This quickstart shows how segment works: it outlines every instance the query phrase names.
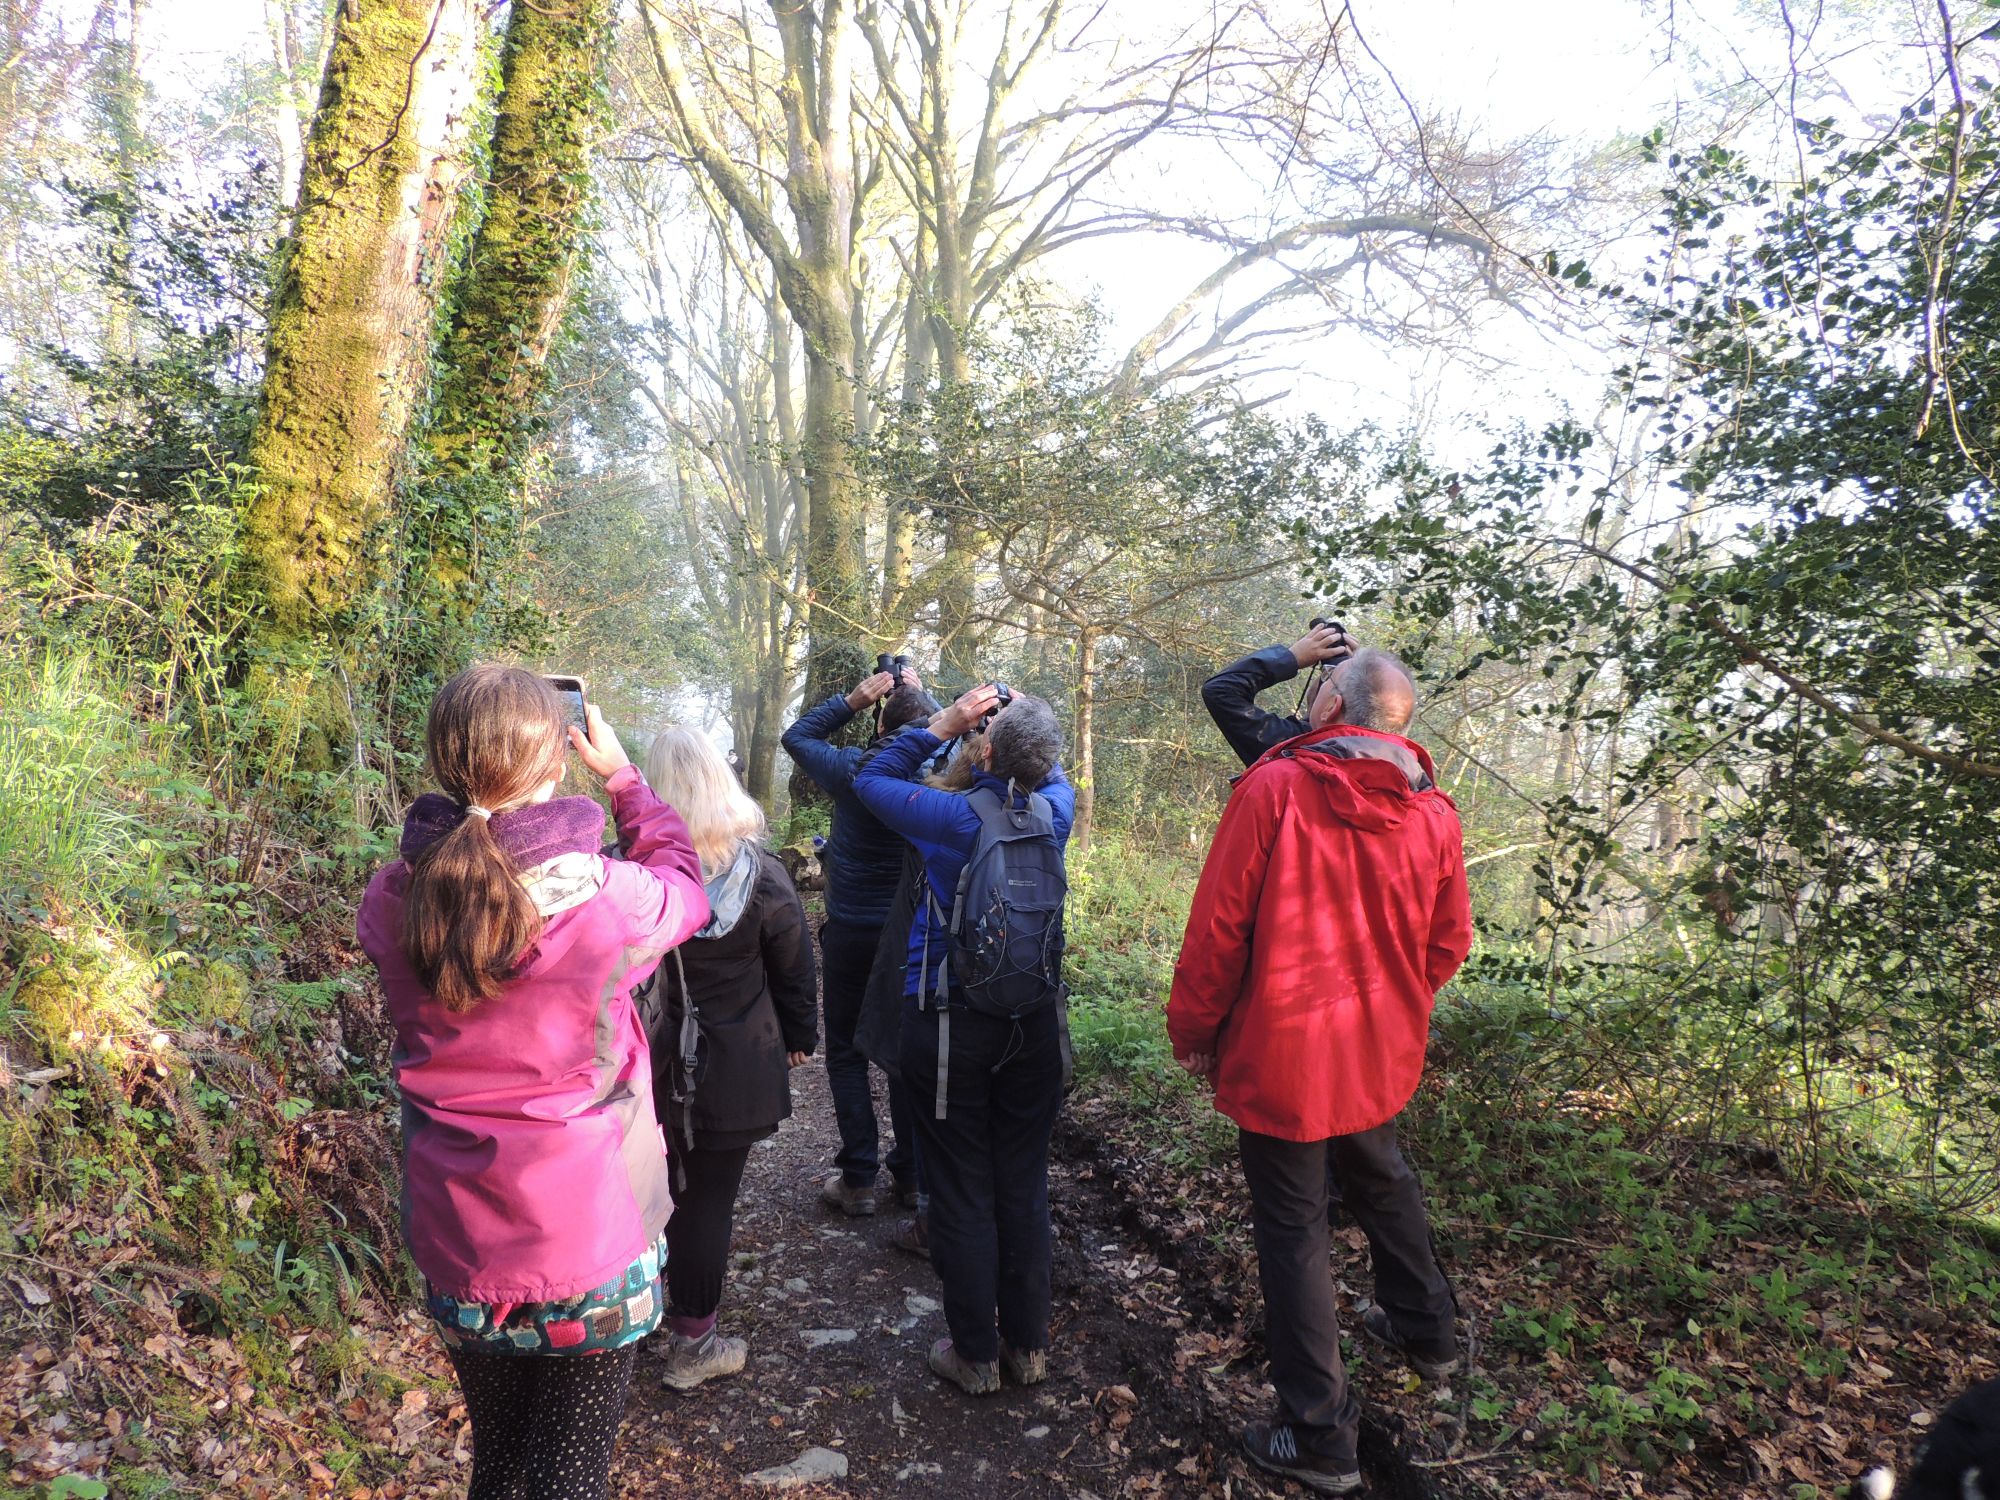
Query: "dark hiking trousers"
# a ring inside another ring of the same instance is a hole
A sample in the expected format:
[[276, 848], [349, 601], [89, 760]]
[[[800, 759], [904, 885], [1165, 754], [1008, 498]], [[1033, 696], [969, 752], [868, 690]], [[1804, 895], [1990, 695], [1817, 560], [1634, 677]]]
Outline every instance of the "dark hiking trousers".
[[909, 1086], [928, 1198], [931, 1258], [942, 1284], [945, 1316], [954, 1346], [968, 1361], [983, 1362], [997, 1359], [1000, 1339], [1022, 1352], [1048, 1348], [1051, 1299], [1051, 1244], [1047, 1156], [1062, 1097], [1059, 1021], [1054, 1006], [1012, 1022], [959, 1007], [951, 1011], [947, 1117], [935, 1119], [939, 1016], [935, 1010], [918, 1010], [912, 1000], [904, 1013], [901, 1071]]
[[725, 1283], [735, 1203], [751, 1146], [685, 1149], [676, 1142], [674, 1148], [685, 1178], [664, 1232], [667, 1246], [666, 1285], [666, 1315], [671, 1330], [695, 1338], [713, 1326]]
[[1293, 1142], [1244, 1130], [1238, 1133], [1241, 1158], [1251, 1197], [1254, 1234], [1265, 1306], [1271, 1377], [1279, 1399], [1281, 1420], [1315, 1431], [1315, 1448], [1341, 1460], [1354, 1460], [1359, 1414], [1341, 1357], [1327, 1223], [1329, 1166], [1343, 1189], [1344, 1207], [1368, 1237], [1375, 1282], [1375, 1301], [1387, 1310], [1396, 1328], [1419, 1354], [1447, 1356], [1455, 1345], [1455, 1311], [1450, 1288], [1436, 1262], [1418, 1178], [1402, 1156], [1393, 1122], [1368, 1131], [1315, 1142]]
[[906, 1092], [892, 1076], [887, 1089], [894, 1142], [885, 1163], [878, 1156], [879, 1136], [868, 1061], [856, 1044], [856, 1031], [882, 928], [839, 923], [829, 919], [821, 926], [820, 941], [824, 1031], [826, 1039], [825, 1062], [841, 1145], [834, 1162], [852, 1188], [874, 1185], [880, 1165], [886, 1165], [897, 1183], [915, 1182], [913, 1136], [907, 1117]]
[[472, 1428], [473, 1468], [468, 1500], [598, 1500], [608, 1494], [609, 1470], [632, 1379], [638, 1345], [632, 1344], [603, 1353], [570, 1357], [447, 1350], [460, 1382]]

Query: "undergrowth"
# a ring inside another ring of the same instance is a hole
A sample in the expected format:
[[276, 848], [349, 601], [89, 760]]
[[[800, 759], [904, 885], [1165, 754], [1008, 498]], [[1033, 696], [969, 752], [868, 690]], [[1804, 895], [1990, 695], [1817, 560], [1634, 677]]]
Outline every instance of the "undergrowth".
[[[367, 1360], [316, 1357], [349, 1341], [348, 1327], [409, 1289], [393, 1220], [380, 1058], [351, 1053], [349, 1021], [366, 1007], [358, 982], [344, 976], [344, 903], [325, 898], [380, 851], [331, 808], [351, 806], [353, 768], [323, 771], [303, 760], [296, 702], [246, 692], [247, 663], [225, 608], [232, 500], [191, 493], [186, 504], [115, 518], [59, 553], [17, 530], [0, 537], [0, 620], [26, 649], [0, 660], [0, 1271], [7, 1342], [30, 1353], [8, 1373], [23, 1424], [9, 1436], [18, 1465], [80, 1495], [110, 1476], [118, 1493], [144, 1493], [137, 1475], [191, 1472], [200, 1432], [230, 1430], [210, 1409], [182, 1402], [176, 1370], [212, 1365], [257, 1406], [280, 1412], [304, 1389], [365, 1383]], [[120, 1412], [122, 1425], [92, 1439], [74, 1417], [77, 1399]]]
[[[1804, 1178], [1783, 1137], [1765, 1131], [1781, 1073], [1729, 1079], [1718, 1071], [1722, 1042], [1658, 1004], [1657, 981], [1627, 989], [1605, 979], [1548, 996], [1540, 973], [1506, 951], [1487, 951], [1438, 1000], [1427, 1081], [1402, 1117], [1408, 1152], [1423, 1174], [1435, 1227], [1459, 1285], [1480, 1358], [1460, 1391], [1469, 1441], [1596, 1488], [1612, 1470], [1652, 1474], [1686, 1463], [1738, 1472], [1746, 1455], [1773, 1491], [1801, 1500], [1833, 1493], [1828, 1451], [1805, 1460], [1786, 1449], [1802, 1398], [1816, 1409], [1871, 1405], [1896, 1389], [1950, 1393], [1979, 1349], [2000, 1349], [2000, 1225], [1924, 1202], [1894, 1170], [1891, 1147], [1867, 1134], [1868, 1116], [1850, 1116], [1837, 1172]], [[1192, 1196], [1220, 1193], [1229, 1254], [1246, 1269], [1252, 1262], [1234, 1165], [1234, 1132], [1172, 1061], [1162, 1013], [1197, 868], [1126, 846], [1112, 835], [1073, 866], [1068, 967], [1078, 1061]], [[1854, 1428], [1852, 1471], [1859, 1468], [1867, 1424]]]

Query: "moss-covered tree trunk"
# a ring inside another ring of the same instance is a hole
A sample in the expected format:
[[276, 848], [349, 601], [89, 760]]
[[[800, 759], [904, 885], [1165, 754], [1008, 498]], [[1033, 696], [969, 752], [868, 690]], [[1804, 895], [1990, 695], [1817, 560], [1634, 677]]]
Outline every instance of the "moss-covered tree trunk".
[[262, 486], [248, 516], [248, 538], [279, 639], [304, 634], [360, 598], [379, 570], [370, 539], [386, 513], [408, 433], [422, 398], [433, 345], [446, 237], [466, 168], [466, 143], [476, 86], [477, 9], [472, 0], [344, 0], [304, 158], [299, 204], [272, 307], [267, 371], [249, 454]]
[[615, 6], [612, 0], [570, 0], [566, 5], [514, 5], [503, 50], [501, 91], [496, 111], [484, 216], [476, 234], [443, 351], [443, 370], [426, 440], [433, 465], [432, 566], [440, 582], [457, 587], [475, 578], [490, 541], [481, 527], [510, 471], [541, 423], [546, 362], [568, 306], [572, 276], [584, 232], [591, 156], [604, 116], [601, 100]]

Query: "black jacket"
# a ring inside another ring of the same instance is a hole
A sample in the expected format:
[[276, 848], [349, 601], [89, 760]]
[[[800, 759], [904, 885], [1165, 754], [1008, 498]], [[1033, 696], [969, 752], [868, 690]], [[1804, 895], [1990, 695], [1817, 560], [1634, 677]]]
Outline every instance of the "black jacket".
[[896, 892], [875, 953], [855, 1031], [855, 1045], [863, 1055], [893, 1078], [900, 1074], [900, 1041], [908, 967], [909, 934], [923, 887], [923, 862], [914, 847], [905, 843], [903, 864]]
[[1299, 669], [1290, 649], [1280, 643], [1245, 656], [1208, 679], [1202, 687], [1203, 701], [1215, 723], [1244, 764], [1250, 765], [1272, 746], [1310, 731], [1307, 720], [1290, 714], [1278, 715], [1255, 704], [1257, 694], [1275, 685], [1296, 678]]
[[888, 914], [901, 868], [903, 841], [879, 822], [854, 796], [851, 783], [865, 756], [863, 748], [834, 746], [829, 739], [856, 716], [843, 694], [834, 694], [787, 727], [780, 741], [783, 748], [832, 801], [831, 826], [820, 860], [826, 877], [825, 908], [829, 921], [859, 927], [879, 927]]
[[[759, 849], [755, 882], [735, 922], [716, 936], [695, 935], [667, 958], [636, 995], [652, 1047], [656, 1111], [680, 1147], [731, 1148], [768, 1136], [792, 1112], [786, 1053], [816, 1049], [816, 967], [804, 912], [790, 877], [770, 851]], [[671, 1107], [685, 1004], [679, 977], [684, 970], [700, 1030], [692, 1111], [692, 1144], [679, 1111]]]

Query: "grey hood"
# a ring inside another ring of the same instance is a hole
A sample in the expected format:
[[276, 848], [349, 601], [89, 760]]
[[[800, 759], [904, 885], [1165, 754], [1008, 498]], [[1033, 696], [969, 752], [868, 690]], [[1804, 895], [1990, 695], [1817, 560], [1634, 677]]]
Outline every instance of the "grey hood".
[[739, 845], [734, 859], [724, 870], [703, 881], [711, 909], [709, 920], [693, 935], [697, 938], [717, 938], [730, 933], [742, 917], [755, 890], [762, 857], [759, 845], [753, 840], [745, 840]]

